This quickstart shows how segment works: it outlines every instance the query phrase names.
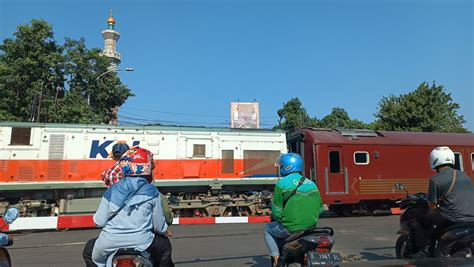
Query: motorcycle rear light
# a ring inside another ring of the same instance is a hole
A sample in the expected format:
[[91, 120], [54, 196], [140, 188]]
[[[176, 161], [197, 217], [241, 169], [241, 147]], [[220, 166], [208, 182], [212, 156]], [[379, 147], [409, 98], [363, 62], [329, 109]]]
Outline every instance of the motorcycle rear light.
[[332, 239], [327, 236], [320, 236], [316, 250], [318, 252], [330, 252], [330, 248], [331, 248], [334, 242]]
[[123, 258], [119, 259], [116, 259], [114, 262], [114, 267], [136, 267], [137, 265], [135, 263], [134, 258]]

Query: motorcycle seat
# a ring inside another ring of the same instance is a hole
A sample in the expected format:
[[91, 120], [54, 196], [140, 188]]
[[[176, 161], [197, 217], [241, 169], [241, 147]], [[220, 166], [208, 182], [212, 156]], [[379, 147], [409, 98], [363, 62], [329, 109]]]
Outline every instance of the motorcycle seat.
[[463, 223], [456, 223], [450, 226], [445, 229], [444, 228], [440, 237], [441, 240], [453, 240], [469, 234], [474, 234], [474, 222], [467, 222]]
[[141, 256], [141, 252], [136, 250], [132, 248], [122, 248], [124, 249], [119, 249], [115, 254], [115, 256], [126, 255], [136, 255]]
[[288, 243], [293, 241], [303, 236], [305, 236], [311, 234], [321, 234], [334, 235], [334, 232], [332, 228], [330, 227], [314, 227], [305, 230], [293, 233], [285, 239], [285, 243]]

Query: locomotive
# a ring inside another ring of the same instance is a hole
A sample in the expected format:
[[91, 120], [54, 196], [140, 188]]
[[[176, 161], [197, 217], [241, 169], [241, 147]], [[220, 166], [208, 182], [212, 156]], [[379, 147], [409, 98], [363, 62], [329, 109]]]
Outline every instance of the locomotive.
[[149, 149], [155, 156], [154, 182], [161, 192], [169, 196], [170, 205], [176, 217], [203, 216], [245, 216], [269, 214], [269, 203], [272, 197], [271, 191], [278, 178], [275, 163], [279, 156], [287, 151], [286, 139], [284, 131], [257, 129], [242, 129], [166, 126], [77, 125], [54, 124], [10, 123], [4, 122], [0, 124], [0, 214], [6, 207], [15, 206], [20, 210], [22, 217], [55, 216], [62, 214], [89, 214], [94, 212], [106, 187], [101, 180], [101, 173], [115, 162], [108, 157], [113, 144], [117, 142], [126, 142], [131, 145], [138, 145]]
[[450, 146], [456, 154], [456, 167], [474, 177], [474, 134], [393, 132], [362, 130], [303, 128], [286, 133], [280, 130], [165, 126], [85, 125], [0, 122], [0, 214], [8, 207], [18, 207], [22, 217], [33, 217], [90, 214], [94, 212], [106, 187], [100, 177], [102, 172], [114, 163], [108, 155], [114, 143], [122, 142], [147, 148], [155, 155], [154, 184], [167, 196], [175, 217], [200, 217], [255, 216], [269, 215], [273, 188], [279, 177], [275, 163], [281, 154], [289, 151], [301, 154], [304, 161], [304, 175], [316, 182], [324, 202], [330, 210], [340, 215], [383, 212], [389, 211], [404, 195], [392, 189], [395, 183], [404, 183], [413, 193], [426, 192], [429, 178], [433, 173], [427, 161], [431, 149], [443, 145]]

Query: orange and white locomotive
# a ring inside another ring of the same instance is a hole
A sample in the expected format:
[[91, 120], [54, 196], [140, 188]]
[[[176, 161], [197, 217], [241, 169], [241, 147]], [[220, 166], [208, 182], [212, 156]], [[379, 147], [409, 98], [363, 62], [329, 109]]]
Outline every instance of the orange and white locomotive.
[[23, 216], [48, 216], [62, 214], [80, 214], [94, 212], [105, 187], [100, 174], [114, 163], [109, 157], [110, 150], [115, 142], [124, 141], [131, 145], [139, 145], [148, 149], [154, 154], [155, 164], [154, 179], [161, 192], [171, 195], [170, 204], [177, 216], [195, 216], [264, 215], [269, 212], [267, 206], [271, 198], [271, 190], [277, 179], [277, 171], [274, 164], [280, 154], [287, 151], [285, 132], [273, 130], [167, 126], [127, 126], [12, 123], [2, 122], [0, 126], [0, 208], [14, 205], [20, 209]]

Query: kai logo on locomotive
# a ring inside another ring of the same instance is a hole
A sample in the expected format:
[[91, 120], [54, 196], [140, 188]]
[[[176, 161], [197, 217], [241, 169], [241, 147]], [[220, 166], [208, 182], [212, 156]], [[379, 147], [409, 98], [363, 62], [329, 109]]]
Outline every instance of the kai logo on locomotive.
[[[92, 140], [89, 158], [97, 158], [98, 154], [99, 155], [103, 158], [107, 158], [109, 155], [109, 151], [108, 153], [107, 149], [112, 143], [114, 143], [114, 140], [107, 140], [100, 144], [100, 140]], [[140, 141], [133, 141], [132, 146], [136, 146], [140, 144]]]

